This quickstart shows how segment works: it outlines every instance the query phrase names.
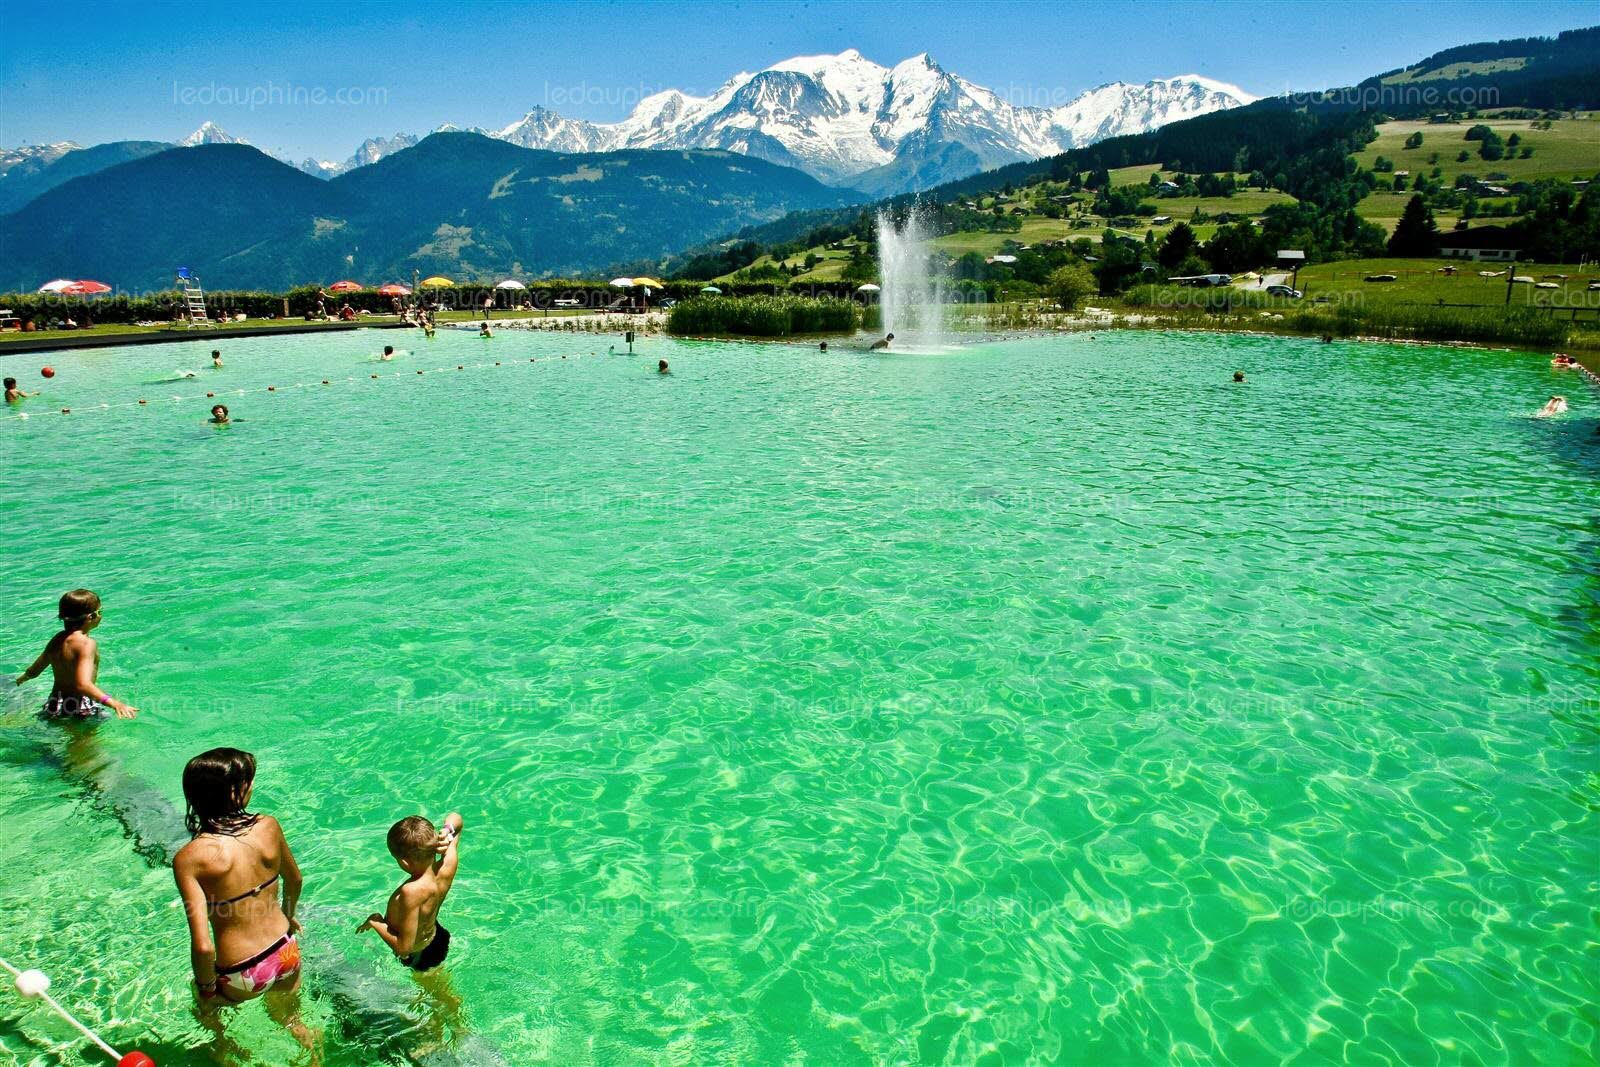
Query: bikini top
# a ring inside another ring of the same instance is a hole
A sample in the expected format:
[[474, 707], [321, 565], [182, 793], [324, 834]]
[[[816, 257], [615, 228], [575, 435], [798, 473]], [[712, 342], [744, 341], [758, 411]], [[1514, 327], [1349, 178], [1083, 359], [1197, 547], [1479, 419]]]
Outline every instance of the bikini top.
[[239, 895], [220, 901], [207, 901], [208, 908], [214, 909], [230, 905], [255, 896], [272, 886], [278, 881], [280, 875], [274, 874], [273, 876], [258, 886]]
[[[234, 904], [257, 895], [275, 884], [279, 879], [280, 875], [275, 873], [268, 879], [256, 887], [245, 892], [221, 901], [207, 901], [207, 907], [212, 910]], [[258, 851], [247, 842], [241, 842], [253, 851]]]

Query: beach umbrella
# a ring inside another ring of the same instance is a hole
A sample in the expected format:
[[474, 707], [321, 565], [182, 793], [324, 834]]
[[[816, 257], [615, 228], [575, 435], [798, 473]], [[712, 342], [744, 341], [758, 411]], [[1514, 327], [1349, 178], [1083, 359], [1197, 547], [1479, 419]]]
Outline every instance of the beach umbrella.
[[380, 287], [377, 291], [380, 295], [393, 296], [407, 296], [411, 295], [411, 290], [403, 285], [395, 283], [390, 283]]
[[663, 289], [665, 284], [651, 277], [637, 277], [633, 279], [633, 286], [654, 289]]
[[634, 279], [626, 277], [613, 278], [609, 283], [610, 286], [622, 288], [632, 287], [634, 284]]
[[86, 279], [74, 282], [61, 292], [67, 295], [77, 295], [82, 296], [97, 295], [112, 291], [112, 287], [101, 282]]
[[455, 283], [450, 279], [443, 276], [436, 275], [422, 280], [420, 285], [424, 287], [453, 287]]
[[881, 291], [880, 286], [872, 283], [865, 283], [858, 287], [857, 292], [877, 292]]
[[526, 290], [527, 287], [519, 281], [512, 279], [508, 279], [497, 284], [495, 288], [502, 290]]
[[718, 287], [709, 285], [704, 287], [699, 291], [702, 293], [707, 293], [720, 295], [723, 292]]
[[40, 286], [37, 292], [42, 293], [63, 293], [77, 283], [70, 279], [55, 279]]
[[359, 291], [364, 287], [359, 283], [352, 280], [341, 280], [328, 287], [330, 292], [350, 292]]

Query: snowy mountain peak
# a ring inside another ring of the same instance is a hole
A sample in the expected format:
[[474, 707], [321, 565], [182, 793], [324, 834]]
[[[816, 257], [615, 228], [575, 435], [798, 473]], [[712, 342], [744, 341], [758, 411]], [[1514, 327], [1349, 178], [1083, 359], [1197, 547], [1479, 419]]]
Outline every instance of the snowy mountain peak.
[[197, 129], [178, 143], [183, 147], [191, 147], [208, 144], [248, 144], [246, 140], [231, 135], [211, 121], [206, 121]]

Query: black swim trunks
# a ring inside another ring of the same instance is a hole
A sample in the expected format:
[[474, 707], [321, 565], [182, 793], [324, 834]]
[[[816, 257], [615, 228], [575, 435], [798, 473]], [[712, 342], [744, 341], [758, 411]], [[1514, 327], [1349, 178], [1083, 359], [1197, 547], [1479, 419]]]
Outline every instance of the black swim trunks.
[[106, 707], [87, 695], [71, 696], [53, 692], [43, 706], [39, 717], [50, 720], [89, 720], [103, 718], [107, 713]]
[[443, 963], [449, 950], [450, 942], [450, 933], [442, 924], [436, 923], [436, 933], [431, 942], [422, 950], [399, 958], [403, 964], [417, 972], [425, 972]]

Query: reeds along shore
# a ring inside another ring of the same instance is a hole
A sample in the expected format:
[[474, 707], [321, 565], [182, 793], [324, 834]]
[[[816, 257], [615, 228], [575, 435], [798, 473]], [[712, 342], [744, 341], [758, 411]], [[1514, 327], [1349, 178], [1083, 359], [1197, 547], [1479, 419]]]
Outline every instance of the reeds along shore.
[[667, 331], [672, 334], [701, 336], [726, 335], [761, 337], [784, 337], [799, 334], [852, 333], [863, 328], [875, 328], [878, 320], [877, 307], [866, 308], [851, 300], [792, 297], [724, 297], [693, 297], [673, 307], [668, 314]]

